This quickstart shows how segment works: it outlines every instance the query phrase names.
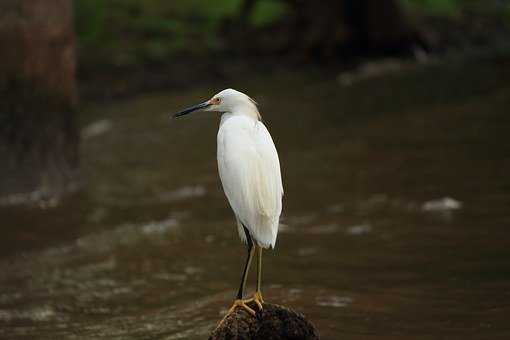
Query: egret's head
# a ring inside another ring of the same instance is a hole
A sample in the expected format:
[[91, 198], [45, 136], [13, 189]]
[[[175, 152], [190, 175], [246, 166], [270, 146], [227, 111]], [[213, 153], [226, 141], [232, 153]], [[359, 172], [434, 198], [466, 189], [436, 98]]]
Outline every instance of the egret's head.
[[216, 94], [210, 99], [204, 102], [181, 111], [174, 115], [174, 117], [179, 117], [199, 110], [221, 112], [229, 112], [249, 115], [259, 120], [260, 116], [258, 111], [256, 102], [245, 94], [239, 91], [228, 88]]

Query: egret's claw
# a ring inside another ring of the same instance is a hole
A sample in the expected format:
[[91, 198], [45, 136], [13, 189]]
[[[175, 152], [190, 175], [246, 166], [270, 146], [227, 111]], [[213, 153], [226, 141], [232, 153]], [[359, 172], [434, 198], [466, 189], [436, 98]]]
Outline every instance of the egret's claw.
[[233, 312], [234, 312], [237, 307], [240, 307], [247, 311], [247, 312], [253, 316], [257, 315], [256, 314], [256, 313], [253, 309], [246, 305], [251, 300], [246, 300], [236, 299], [231, 307], [223, 318], [220, 322], [219, 325], [221, 325], [229, 315]]
[[264, 303], [261, 292], [257, 291], [251, 299], [247, 300], [246, 301], [246, 302], [250, 302], [252, 301], [256, 303], [259, 309], [260, 310], [264, 309], [263, 308], [262, 304]]
[[240, 307], [244, 309], [249, 313], [254, 316], [256, 315], [256, 312], [246, 304], [250, 301], [248, 300], [246, 300], [236, 299], [233, 304], [232, 306], [227, 313], [227, 315], [231, 314], [237, 307]]

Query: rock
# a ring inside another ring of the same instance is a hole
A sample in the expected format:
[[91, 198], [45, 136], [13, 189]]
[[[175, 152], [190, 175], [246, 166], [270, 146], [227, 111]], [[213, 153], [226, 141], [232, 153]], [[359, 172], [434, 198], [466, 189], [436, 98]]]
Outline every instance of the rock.
[[[228, 339], [251, 340], [263, 339], [268, 340], [315, 339], [319, 339], [319, 334], [316, 328], [301, 314], [282, 306], [272, 304], [264, 303], [263, 309], [254, 316], [250, 314], [242, 308], [238, 308], [217, 325], [208, 340], [224, 340]], [[258, 310], [256, 305], [251, 301], [248, 305], [256, 311]]]

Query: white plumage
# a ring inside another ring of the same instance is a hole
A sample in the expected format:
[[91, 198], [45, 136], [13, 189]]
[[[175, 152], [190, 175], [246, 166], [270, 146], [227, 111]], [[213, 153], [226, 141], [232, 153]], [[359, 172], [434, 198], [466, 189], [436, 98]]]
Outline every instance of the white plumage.
[[[266, 248], [275, 246], [278, 229], [279, 219], [281, 213], [283, 189], [278, 155], [271, 136], [263, 123], [258, 119], [258, 115], [250, 113], [247, 109], [223, 113], [217, 137], [217, 156], [219, 173], [223, 188], [231, 207], [237, 218], [239, 236], [246, 243], [246, 237], [241, 222], [249, 231], [251, 236], [259, 246]], [[250, 103], [253, 107], [256, 111], [255, 105]]]

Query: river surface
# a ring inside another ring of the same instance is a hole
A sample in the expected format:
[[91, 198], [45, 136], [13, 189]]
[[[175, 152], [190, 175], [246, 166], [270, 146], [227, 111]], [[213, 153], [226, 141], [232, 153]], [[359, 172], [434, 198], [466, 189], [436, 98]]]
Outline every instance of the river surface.
[[[276, 249], [264, 252], [263, 291], [266, 301], [283, 304], [303, 313], [316, 325], [324, 339], [510, 339], [510, 62], [505, 58], [490, 58], [482, 60], [405, 68], [377, 76], [356, 75], [324, 76], [323, 71], [263, 75], [207, 89], [197, 84], [194, 90], [156, 93], [103, 105], [96, 104], [83, 109], [82, 171], [86, 186], [83, 192], [59, 202], [51, 201], [27, 208], [5, 207], [0, 210], [0, 339], [205, 339], [232, 302], [240, 277], [245, 254], [218, 178], [215, 154], [218, 114], [201, 113], [174, 122], [168, 114], [206, 99], [227, 85], [244, 90], [257, 100], [279, 151], [285, 188], [284, 209]], [[248, 291], [252, 292], [255, 278], [251, 275]]]

